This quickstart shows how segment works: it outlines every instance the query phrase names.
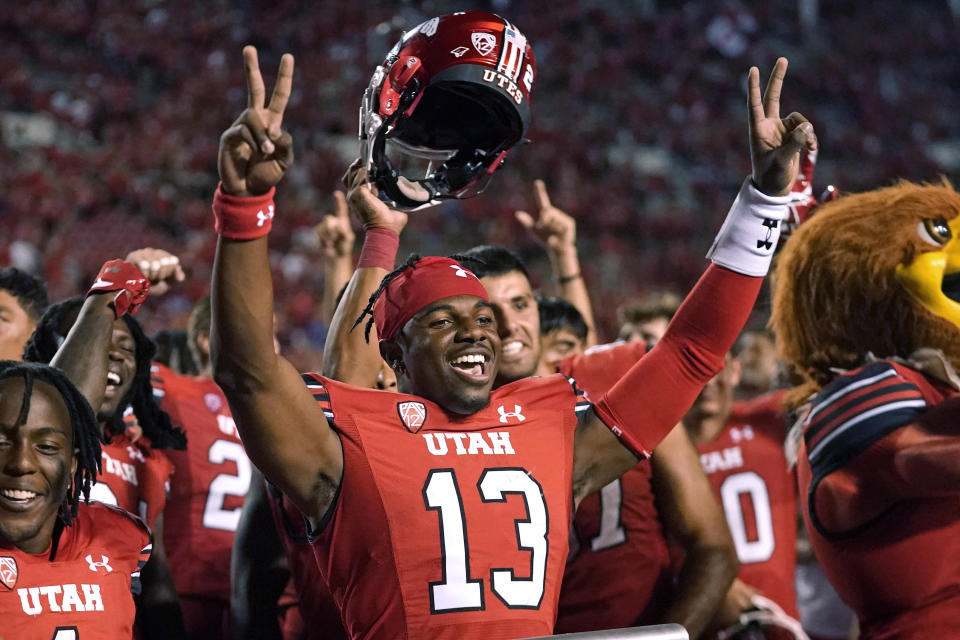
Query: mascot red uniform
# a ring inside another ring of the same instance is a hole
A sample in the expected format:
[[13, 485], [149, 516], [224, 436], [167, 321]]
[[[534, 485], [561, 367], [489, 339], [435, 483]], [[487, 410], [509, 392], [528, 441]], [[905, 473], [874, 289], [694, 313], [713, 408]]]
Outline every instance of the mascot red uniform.
[[781, 353], [807, 382], [793, 394], [796, 400], [810, 398], [794, 431], [798, 448], [798, 478], [803, 516], [817, 557], [839, 594], [859, 615], [862, 639], [954, 638], [960, 626], [960, 558], [953, 548], [960, 535], [960, 463], [957, 419], [960, 415], [959, 380], [954, 369], [960, 362], [960, 309], [951, 288], [960, 270], [960, 197], [949, 184], [921, 185], [903, 182], [890, 187], [840, 198], [819, 208], [817, 214], [798, 229], [781, 254], [776, 274], [772, 323]]

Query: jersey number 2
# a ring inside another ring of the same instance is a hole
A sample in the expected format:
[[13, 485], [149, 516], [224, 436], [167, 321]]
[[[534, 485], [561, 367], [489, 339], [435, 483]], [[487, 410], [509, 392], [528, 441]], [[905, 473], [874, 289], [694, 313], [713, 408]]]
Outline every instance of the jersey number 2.
[[[485, 470], [476, 484], [483, 503], [505, 502], [507, 493], [522, 495], [528, 516], [525, 520], [515, 520], [518, 548], [532, 552], [530, 578], [516, 578], [512, 568], [493, 569], [489, 572], [492, 592], [509, 608], [538, 609], [543, 596], [548, 547], [548, 514], [540, 485], [526, 470], [518, 468], [495, 468]], [[430, 471], [423, 488], [423, 499], [428, 510], [435, 510], [439, 513], [442, 560], [442, 581], [430, 583], [431, 613], [484, 610], [483, 579], [470, 579], [469, 552], [466, 523], [461, 495], [453, 469], [435, 469]]]
[[210, 484], [203, 514], [202, 523], [203, 527], [234, 532], [237, 528], [241, 513], [241, 506], [225, 510], [224, 503], [227, 495], [236, 496], [242, 499], [246, 496], [251, 480], [251, 470], [250, 463], [241, 444], [226, 440], [216, 440], [207, 452], [210, 463], [219, 464], [229, 461], [235, 462], [237, 469], [236, 475], [224, 473], [218, 474]]

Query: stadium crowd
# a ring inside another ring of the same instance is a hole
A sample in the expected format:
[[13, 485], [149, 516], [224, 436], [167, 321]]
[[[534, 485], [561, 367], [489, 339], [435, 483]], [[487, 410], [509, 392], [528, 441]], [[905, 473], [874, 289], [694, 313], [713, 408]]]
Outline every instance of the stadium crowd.
[[[956, 155], [938, 164], [927, 144], [957, 139], [955, 68], [950, 62], [957, 28], [946, 3], [822, 3], [818, 23], [804, 29], [794, 3], [557, 3], [546, 20], [534, 3], [491, 3], [492, 9], [508, 12], [536, 44], [541, 67], [529, 145], [516, 150], [484, 199], [446, 205], [416, 221], [424, 252], [455, 246], [461, 229], [472, 228], [497, 244], [517, 236], [512, 211], [530, 206], [530, 182], [543, 177], [558, 203], [581, 220], [580, 248], [594, 258], [583, 265], [598, 298], [609, 302], [597, 310], [601, 336], [615, 337], [617, 305], [653, 287], [683, 289], [691, 286], [728, 192], [744, 170], [741, 131], [716, 124], [738, 114], [742, 95], [726, 83], [749, 63], [783, 53], [791, 58], [800, 112], [817, 114], [820, 134], [831, 146], [821, 159], [821, 175], [851, 191], [890, 181], [893, 177], [924, 178], [955, 169]], [[8, 62], [0, 72], [0, 112], [42, 116], [52, 129], [37, 140], [15, 136], [16, 125], [5, 126], [0, 155], [0, 230], [17, 242], [1, 248], [3, 261], [45, 274], [56, 299], [78, 291], [120, 238], [137, 238], [137, 246], [175, 247], [189, 271], [187, 285], [163, 302], [150, 329], [183, 324], [192, 301], [202, 294], [214, 253], [207, 216], [213, 154], [207, 142], [242, 99], [234, 60], [239, 47], [250, 41], [272, 62], [285, 49], [298, 55], [300, 75], [288, 116], [311, 131], [298, 139], [297, 161], [283, 196], [288, 218], [276, 234], [274, 265], [283, 330], [281, 340], [297, 364], [316, 366], [310, 355], [322, 344], [326, 328], [314, 320], [321, 284], [310, 266], [316, 259], [316, 242], [309, 230], [332, 205], [330, 194], [355, 153], [356, 107], [368, 79], [367, 70], [403, 30], [431, 15], [458, 9], [456, 3], [402, 4], [366, 1], [363, 5], [278, 3], [108, 2], [5, 3], [0, 9], [0, 50]], [[547, 276], [542, 255], [532, 243], [516, 247], [540, 276]], [[624, 257], [640, 250], [640, 265], [625, 273]], [[838, 162], [841, 155], [868, 158], [867, 162]]]
[[[76, 565], [53, 587], [20, 588], [27, 614], [93, 609], [83, 572], [119, 569], [137, 596], [135, 637], [390, 637], [401, 620], [408, 637], [494, 637], [681, 622], [697, 638], [724, 638], [757, 609], [820, 639], [857, 637], [852, 615], [817, 571], [799, 524], [795, 473], [787, 470], [786, 368], [773, 358], [765, 289], [750, 316], [777, 241], [742, 240], [734, 221], [711, 243], [727, 212], [777, 228], [775, 209], [799, 223], [814, 204], [822, 181], [853, 191], [960, 170], [951, 3], [557, 2], [546, 15], [539, 4], [494, 0], [475, 8], [509, 16], [533, 45], [537, 62], [534, 116], [484, 194], [408, 215], [366, 185], [357, 157], [357, 109], [371, 70], [405, 30], [462, 7], [449, 4], [146, 1], [0, 4], [0, 322], [13, 313], [29, 364], [0, 363], [0, 516], [33, 500], [66, 492], [67, 501], [46, 506], [53, 529], [29, 533], [0, 521], [0, 543], [14, 540], [26, 559], [11, 569], [0, 549], [0, 587], [12, 591], [58, 553]], [[383, 456], [424, 457], [406, 441], [365, 422], [366, 412], [397, 413], [407, 432], [423, 434], [430, 456], [529, 449], [559, 419], [571, 438], [548, 453], [526, 454], [531, 474], [490, 473], [488, 482], [430, 468], [417, 489], [428, 509], [409, 541], [377, 539], [411, 508], [384, 489], [400, 478]], [[470, 567], [497, 561], [467, 552], [467, 575], [458, 575], [450, 514], [458, 503], [464, 528], [474, 507], [522, 494], [530, 527], [540, 526], [535, 499], [565, 524], [513, 530], [492, 544], [530, 552], [531, 579], [494, 568], [478, 582]], [[4, 483], [28, 466], [7, 433], [39, 433], [41, 419], [60, 430], [48, 493]], [[750, 111], [751, 140], [743, 116], [747, 94], [759, 105], [767, 60], [789, 57], [782, 136], [770, 142], [757, 133], [765, 118], [782, 122], [764, 93], [764, 107]], [[434, 327], [473, 323], [468, 340], [481, 345], [450, 364], [469, 380], [429, 378]], [[441, 519], [442, 583], [431, 582], [428, 603], [409, 595], [410, 568], [400, 569]], [[509, 612], [489, 627], [468, 628], [468, 613], [496, 596]], [[570, 556], [538, 568], [537, 532], [548, 547], [570, 534]], [[470, 418], [527, 424], [513, 434], [466, 425]], [[381, 346], [348, 331], [354, 319], [368, 314]], [[438, 389], [483, 387], [488, 407]], [[488, 371], [496, 318], [504, 360]], [[637, 510], [636, 521], [610, 519], [611, 504]], [[760, 89], [743, 81], [743, 71], [761, 60]], [[642, 402], [658, 406], [642, 429], [633, 418]], [[93, 440], [102, 440], [102, 468], [93, 484]], [[426, 402], [402, 402], [368, 389], [396, 390]], [[88, 530], [112, 528], [114, 539], [87, 543]], [[555, 475], [551, 456], [566, 456], [573, 472]], [[258, 208], [267, 236], [243, 226]], [[420, 289], [445, 291], [440, 312]], [[124, 509], [86, 508], [84, 494]], [[384, 310], [390, 294], [418, 307]], [[642, 565], [646, 582], [616, 573]], [[258, 56], [267, 96], [256, 94]], [[798, 562], [813, 573], [795, 585]], [[408, 251], [436, 257], [402, 262]], [[310, 432], [291, 428], [309, 414]], [[588, 351], [619, 336], [627, 343]], [[256, 170], [279, 168], [265, 183]], [[356, 501], [377, 505], [360, 516]]]

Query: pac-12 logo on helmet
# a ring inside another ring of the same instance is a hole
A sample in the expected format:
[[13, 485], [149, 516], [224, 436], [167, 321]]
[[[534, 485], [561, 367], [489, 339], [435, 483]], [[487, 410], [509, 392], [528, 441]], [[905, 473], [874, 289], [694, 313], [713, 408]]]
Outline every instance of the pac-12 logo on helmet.
[[519, 29], [498, 15], [480, 11], [467, 11], [433, 18], [407, 32], [376, 69], [364, 94], [360, 116], [361, 156], [381, 198], [396, 208], [411, 211], [434, 205], [444, 199], [459, 199], [475, 196], [483, 190], [512, 147], [522, 140], [530, 122], [530, 99], [536, 76], [536, 65], [531, 46]]

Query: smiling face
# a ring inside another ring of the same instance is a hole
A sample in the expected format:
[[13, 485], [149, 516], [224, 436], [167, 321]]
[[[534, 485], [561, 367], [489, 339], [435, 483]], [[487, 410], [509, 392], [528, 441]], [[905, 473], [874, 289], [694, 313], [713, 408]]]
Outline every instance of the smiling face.
[[17, 422], [23, 404], [24, 380], [17, 378], [0, 381], [0, 539], [30, 553], [42, 553], [48, 548], [58, 512], [66, 494], [76, 465], [70, 417], [61, 397], [53, 387], [41, 381], [34, 381], [29, 412], [23, 425]]
[[426, 306], [410, 319], [393, 343], [385, 342], [383, 348], [384, 359], [392, 363], [401, 358], [407, 374], [401, 376], [401, 387], [404, 391], [425, 397], [451, 412], [461, 414], [472, 414], [487, 406], [494, 380], [501, 345], [492, 308], [487, 302], [474, 296], [459, 295], [444, 298]]
[[132, 386], [136, 371], [136, 341], [122, 318], [117, 318], [113, 324], [111, 343], [109, 349], [109, 359], [107, 381], [103, 399], [100, 405], [98, 413], [98, 419], [103, 420], [115, 414]]
[[510, 271], [502, 274], [483, 276], [481, 281], [488, 294], [496, 314], [502, 346], [502, 353], [496, 382], [497, 386], [535, 375], [538, 371], [541, 351], [540, 322], [538, 307], [529, 280], [521, 271]]

